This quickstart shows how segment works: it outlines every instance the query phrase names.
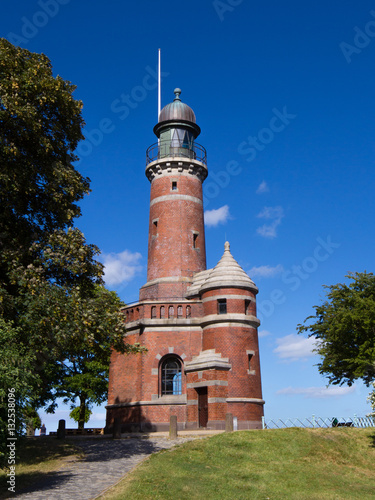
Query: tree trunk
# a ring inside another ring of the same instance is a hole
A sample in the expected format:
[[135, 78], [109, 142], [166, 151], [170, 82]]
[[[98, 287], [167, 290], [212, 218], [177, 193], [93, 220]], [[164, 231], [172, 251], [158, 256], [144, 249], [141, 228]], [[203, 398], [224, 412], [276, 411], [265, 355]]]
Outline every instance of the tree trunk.
[[80, 398], [80, 408], [78, 425], [78, 429], [84, 429], [85, 420], [86, 412], [86, 399], [85, 395], [81, 395]]

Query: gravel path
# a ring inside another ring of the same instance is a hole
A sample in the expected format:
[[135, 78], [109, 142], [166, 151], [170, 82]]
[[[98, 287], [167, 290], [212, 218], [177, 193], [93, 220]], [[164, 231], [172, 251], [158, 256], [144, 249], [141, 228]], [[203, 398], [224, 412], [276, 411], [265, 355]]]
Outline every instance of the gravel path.
[[173, 441], [166, 438], [133, 438], [117, 440], [107, 439], [77, 439], [73, 442], [84, 450], [85, 457], [81, 460], [68, 463], [58, 471], [46, 475], [44, 480], [16, 495], [16, 499], [49, 500], [91, 500], [95, 498], [106, 489], [114, 484], [149, 455], [163, 449], [168, 449], [178, 444], [194, 439], [193, 437], [180, 437]]

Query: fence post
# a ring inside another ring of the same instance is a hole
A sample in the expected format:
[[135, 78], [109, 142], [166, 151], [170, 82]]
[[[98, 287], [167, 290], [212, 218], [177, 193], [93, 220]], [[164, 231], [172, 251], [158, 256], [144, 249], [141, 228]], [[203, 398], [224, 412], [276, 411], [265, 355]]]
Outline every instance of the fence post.
[[262, 423], [262, 428], [264, 431], [265, 427], [265, 417], [263, 416], [261, 417]]
[[228, 413], [226, 414], [225, 423], [225, 432], [233, 432], [233, 417], [232, 413]]
[[170, 418], [169, 438], [170, 439], [177, 439], [177, 416], [175, 415], [171, 415]]
[[357, 427], [357, 416], [358, 415], [354, 414], [354, 427]]
[[59, 420], [59, 421], [57, 433], [57, 438], [60, 439], [65, 439], [65, 429], [66, 429], [65, 425], [65, 421], [66, 420], [63, 419]]
[[113, 433], [112, 435], [113, 439], [121, 439], [121, 431], [122, 423], [120, 418], [116, 417], [114, 420], [113, 425]]

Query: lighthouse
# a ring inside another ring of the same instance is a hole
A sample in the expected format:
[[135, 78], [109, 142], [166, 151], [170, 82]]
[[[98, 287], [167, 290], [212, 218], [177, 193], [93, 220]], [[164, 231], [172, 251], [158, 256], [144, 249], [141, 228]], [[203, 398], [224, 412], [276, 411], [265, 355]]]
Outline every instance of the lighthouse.
[[225, 243], [223, 256], [214, 268], [206, 269], [206, 257], [202, 185], [208, 174], [206, 149], [196, 141], [201, 132], [194, 111], [180, 99], [181, 89], [175, 88], [173, 101], [162, 109], [154, 129], [158, 141], [146, 150], [146, 176], [150, 183], [150, 197], [147, 282], [140, 288], [139, 301], [123, 309], [127, 343], [139, 343], [148, 350], [143, 353], [126, 355], [113, 351], [110, 366], [106, 429], [110, 432], [116, 419], [120, 423], [122, 432], [167, 430], [171, 415], [177, 416], [178, 429], [224, 429], [226, 414], [231, 413], [237, 420], [237, 429], [261, 428], [264, 401], [262, 397], [256, 310], [257, 287], [232, 256], [229, 243]]

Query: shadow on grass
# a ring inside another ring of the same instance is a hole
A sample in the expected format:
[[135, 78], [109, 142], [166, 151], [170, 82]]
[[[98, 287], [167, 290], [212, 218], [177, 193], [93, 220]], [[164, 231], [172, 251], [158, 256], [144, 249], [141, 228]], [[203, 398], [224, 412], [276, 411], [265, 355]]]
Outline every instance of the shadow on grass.
[[[73, 476], [69, 471], [54, 471], [50, 472], [41, 472], [19, 473], [16, 476], [16, 480], [15, 493], [8, 491], [10, 485], [6, 483], [6, 479], [1, 477], [1, 486], [4, 493], [0, 494], [0, 499], [5, 499], [12, 498], [19, 495], [29, 493], [34, 493], [43, 490], [47, 492], [58, 487], [59, 489]], [[51, 499], [53, 495], [51, 491]]]

